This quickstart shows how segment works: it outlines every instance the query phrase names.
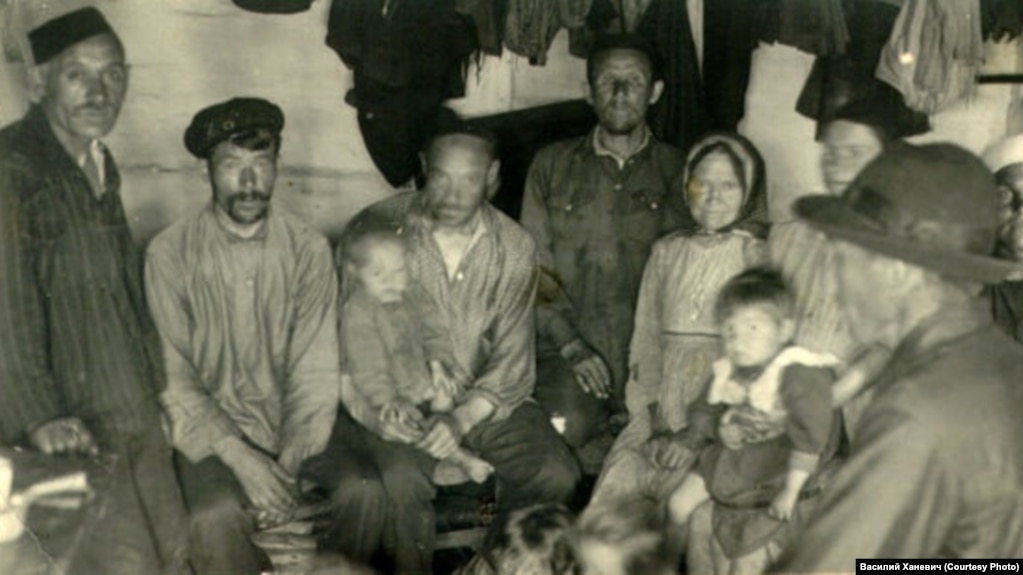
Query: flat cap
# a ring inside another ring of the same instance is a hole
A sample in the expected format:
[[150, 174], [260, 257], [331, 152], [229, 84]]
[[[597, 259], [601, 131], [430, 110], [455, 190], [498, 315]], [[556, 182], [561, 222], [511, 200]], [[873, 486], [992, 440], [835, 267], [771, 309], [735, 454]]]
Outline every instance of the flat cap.
[[48, 21], [29, 32], [28, 37], [33, 54], [33, 58], [36, 64], [43, 64], [59, 54], [69, 47], [97, 35], [106, 34], [117, 35], [100, 11], [93, 7], [86, 7], [66, 14]]
[[264, 99], [246, 97], [236, 98], [210, 106], [198, 112], [193, 118], [184, 135], [184, 143], [189, 152], [199, 158], [207, 158], [213, 147], [237, 133], [248, 130], [267, 129], [278, 137], [284, 125], [284, 116], [280, 107]]

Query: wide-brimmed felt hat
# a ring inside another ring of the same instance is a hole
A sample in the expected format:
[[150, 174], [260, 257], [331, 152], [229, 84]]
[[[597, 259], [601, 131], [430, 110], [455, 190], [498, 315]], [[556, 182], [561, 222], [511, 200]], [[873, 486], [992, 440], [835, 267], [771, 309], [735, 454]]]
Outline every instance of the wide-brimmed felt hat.
[[977, 157], [960, 147], [949, 144], [912, 145], [898, 142], [889, 147], [860, 173], [841, 197], [825, 196], [810, 196], [799, 199], [794, 206], [796, 214], [830, 237], [846, 241], [880, 254], [902, 260], [937, 272], [942, 276], [995, 283], [1020, 270], [1019, 264], [993, 257], [997, 237], [999, 201], [993, 175]]
[[285, 122], [283, 113], [279, 106], [262, 98], [241, 97], [236, 98], [207, 107], [195, 114], [184, 135], [184, 142], [186, 149], [198, 158], [207, 158], [210, 152], [217, 144], [242, 131], [258, 129], [267, 129], [276, 136], [280, 135]]

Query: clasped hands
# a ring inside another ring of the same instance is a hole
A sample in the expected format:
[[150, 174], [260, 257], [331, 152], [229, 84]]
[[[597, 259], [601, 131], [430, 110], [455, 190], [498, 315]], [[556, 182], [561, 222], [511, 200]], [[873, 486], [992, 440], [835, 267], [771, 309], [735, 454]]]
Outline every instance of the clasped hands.
[[581, 339], [576, 339], [561, 348], [559, 353], [572, 367], [578, 385], [586, 392], [602, 399], [606, 399], [610, 396], [611, 386], [611, 378], [609, 370], [603, 359]]

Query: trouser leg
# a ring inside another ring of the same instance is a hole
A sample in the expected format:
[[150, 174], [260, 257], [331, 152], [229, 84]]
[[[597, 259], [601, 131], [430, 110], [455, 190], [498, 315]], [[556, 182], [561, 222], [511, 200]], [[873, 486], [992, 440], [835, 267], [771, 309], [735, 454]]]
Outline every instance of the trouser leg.
[[605, 427], [609, 414], [609, 408], [606, 401], [584, 391], [576, 381], [574, 372], [568, 362], [558, 354], [546, 353], [537, 358], [537, 381], [534, 396], [541, 407], [552, 417], [556, 415], [563, 417], [565, 421], [564, 440], [571, 448], [578, 448], [584, 445]]
[[215, 456], [208, 457], [194, 465], [179, 453], [177, 459], [179, 475], [190, 515], [190, 528], [193, 562], [197, 575], [258, 574], [271, 565], [267, 555], [250, 540], [256, 529], [255, 519], [246, 508], [248, 501], [240, 484], [232, 471]]
[[534, 403], [526, 403], [518, 407], [505, 421], [481, 423], [466, 436], [464, 444], [494, 466], [498, 489], [498, 506], [505, 511], [535, 503], [569, 503], [580, 477], [580, 470], [567, 445], [551, 425], [546, 413]]

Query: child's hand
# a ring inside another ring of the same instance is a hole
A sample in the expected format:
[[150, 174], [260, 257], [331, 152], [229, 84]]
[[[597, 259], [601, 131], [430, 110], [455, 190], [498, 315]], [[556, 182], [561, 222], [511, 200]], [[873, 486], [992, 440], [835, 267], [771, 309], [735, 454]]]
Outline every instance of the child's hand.
[[768, 511], [769, 516], [780, 521], [787, 521], [791, 519], [796, 504], [799, 498], [799, 491], [785, 488], [774, 498]]
[[409, 443], [416, 441], [422, 434], [424, 419], [418, 408], [405, 398], [398, 398], [386, 404], [381, 410], [379, 416], [382, 436], [388, 440]]
[[723, 419], [718, 426], [718, 436], [722, 444], [729, 450], [737, 450], [743, 448], [745, 434], [739, 426]]
[[452, 397], [457, 397], [463, 390], [463, 386], [440, 361], [432, 360], [429, 363], [433, 388], [439, 393]]

